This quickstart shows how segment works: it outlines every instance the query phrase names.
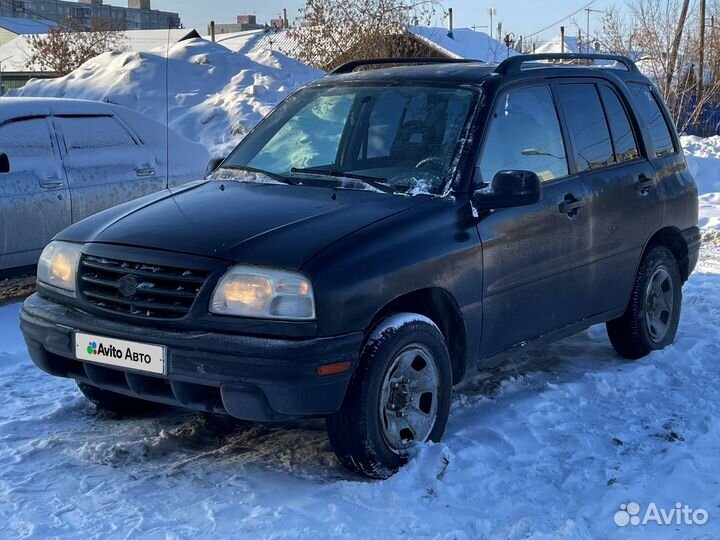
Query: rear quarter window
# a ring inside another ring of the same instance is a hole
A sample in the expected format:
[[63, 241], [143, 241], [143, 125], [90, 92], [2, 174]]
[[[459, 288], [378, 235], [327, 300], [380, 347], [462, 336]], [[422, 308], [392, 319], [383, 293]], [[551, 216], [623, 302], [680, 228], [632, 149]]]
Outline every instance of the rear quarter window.
[[657, 98], [649, 85], [638, 83], [628, 83], [628, 87], [634, 99], [636, 105], [642, 118], [649, 129], [651, 138], [657, 157], [673, 154], [676, 150], [670, 128], [663, 114]]

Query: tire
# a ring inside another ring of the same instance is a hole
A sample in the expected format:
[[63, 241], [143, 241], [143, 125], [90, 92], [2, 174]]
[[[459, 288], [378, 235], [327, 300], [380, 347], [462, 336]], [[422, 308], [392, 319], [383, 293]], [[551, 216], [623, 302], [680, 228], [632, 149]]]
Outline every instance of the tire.
[[162, 405], [152, 402], [128, 396], [99, 388], [80, 382], [76, 383], [82, 394], [100, 410], [108, 411], [121, 416], [133, 416], [138, 415], [152, 411], [162, 407]]
[[408, 451], [416, 442], [439, 441], [444, 433], [450, 411], [452, 387], [452, 372], [448, 350], [441, 332], [431, 320], [421, 315], [401, 313], [386, 318], [372, 331], [361, 353], [358, 367], [351, 381], [342, 406], [338, 412], [327, 418], [327, 430], [332, 447], [341, 463], [354, 472], [371, 478], [382, 479], [390, 476], [407, 461]]
[[606, 323], [607, 332], [613, 347], [619, 355], [628, 359], [640, 359], [652, 351], [661, 349], [674, 342], [680, 317], [682, 298], [682, 279], [677, 262], [671, 251], [663, 246], [654, 246], [646, 253], [641, 262], [635, 279], [629, 304], [622, 316]]

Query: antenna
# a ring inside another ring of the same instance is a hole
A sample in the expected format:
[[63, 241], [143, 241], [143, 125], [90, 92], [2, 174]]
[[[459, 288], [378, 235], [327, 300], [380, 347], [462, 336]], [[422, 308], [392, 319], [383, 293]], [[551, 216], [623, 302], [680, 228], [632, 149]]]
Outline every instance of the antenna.
[[166, 188], [170, 188], [170, 160], [169, 137], [170, 133], [169, 122], [170, 118], [169, 111], [169, 52], [171, 37], [171, 26], [169, 23], [168, 29], [166, 49], [165, 72], [165, 94], [166, 116]]

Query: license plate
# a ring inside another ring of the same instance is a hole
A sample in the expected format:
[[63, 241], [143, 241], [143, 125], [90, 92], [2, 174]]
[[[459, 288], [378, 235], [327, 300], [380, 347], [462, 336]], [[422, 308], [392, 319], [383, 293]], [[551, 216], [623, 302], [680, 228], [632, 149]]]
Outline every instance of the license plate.
[[166, 374], [166, 369], [165, 357], [166, 353], [165, 347], [92, 335], [78, 332], [75, 337], [76, 358], [84, 361], [157, 374]]

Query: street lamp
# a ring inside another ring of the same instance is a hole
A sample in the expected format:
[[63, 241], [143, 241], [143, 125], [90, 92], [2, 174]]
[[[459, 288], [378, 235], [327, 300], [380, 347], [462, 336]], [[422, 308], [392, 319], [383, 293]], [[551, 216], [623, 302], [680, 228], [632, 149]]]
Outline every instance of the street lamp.
[[489, 15], [490, 19], [490, 24], [489, 29], [491, 37], [494, 37], [492, 36], [493, 30], [493, 17], [496, 13], [496, 9], [494, 8], [487, 8], [487, 11]]
[[[601, 13], [605, 12], [601, 10], [597, 10], [589, 8], [584, 8], [587, 13], [586, 41], [587, 43], [586, 48], [586, 52], [590, 54], [590, 37], [589, 33], [590, 25], [590, 15], [592, 12]], [[578, 51], [581, 52], [583, 51]]]

